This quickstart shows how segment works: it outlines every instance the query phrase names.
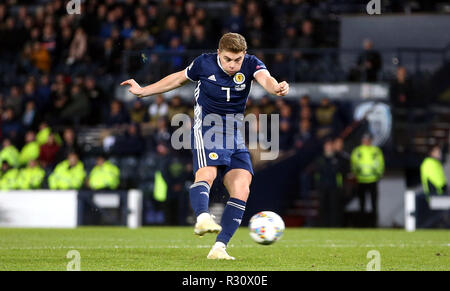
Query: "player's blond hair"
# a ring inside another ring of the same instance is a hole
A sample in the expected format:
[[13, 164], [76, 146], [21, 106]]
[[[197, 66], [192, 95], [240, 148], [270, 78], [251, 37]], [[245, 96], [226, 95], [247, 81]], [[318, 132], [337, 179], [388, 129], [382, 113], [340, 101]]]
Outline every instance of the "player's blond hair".
[[221, 38], [219, 42], [219, 51], [228, 51], [233, 53], [237, 53], [242, 52], [247, 50], [247, 44], [245, 38], [241, 35], [237, 33], [225, 33]]

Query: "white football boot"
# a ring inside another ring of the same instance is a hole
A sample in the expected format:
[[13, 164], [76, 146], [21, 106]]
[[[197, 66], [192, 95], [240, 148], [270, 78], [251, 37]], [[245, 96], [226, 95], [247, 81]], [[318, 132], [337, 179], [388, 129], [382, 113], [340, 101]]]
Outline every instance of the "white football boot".
[[229, 260], [235, 260], [235, 258], [229, 255], [228, 254], [226, 251], [226, 245], [221, 242], [216, 242], [213, 246], [209, 253], [207, 259]]
[[222, 227], [214, 221], [215, 216], [208, 214], [210, 213], [201, 213], [197, 218], [197, 223], [195, 224], [194, 233], [197, 235], [202, 236], [207, 233], [219, 233], [222, 229]]

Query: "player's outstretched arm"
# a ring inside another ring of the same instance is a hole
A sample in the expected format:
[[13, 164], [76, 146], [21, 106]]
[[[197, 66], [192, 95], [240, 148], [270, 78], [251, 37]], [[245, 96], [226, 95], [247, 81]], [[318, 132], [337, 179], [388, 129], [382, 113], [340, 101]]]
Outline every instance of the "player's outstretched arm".
[[289, 90], [289, 84], [285, 81], [278, 83], [278, 81], [270, 75], [270, 73], [266, 70], [262, 70], [258, 72], [257, 72], [255, 76], [255, 78], [257, 81], [268, 93], [279, 96], [284, 96], [288, 94]]
[[186, 78], [184, 70], [177, 72], [169, 75], [157, 82], [149, 85], [145, 87], [141, 87], [134, 79], [130, 79], [125, 81], [120, 84], [122, 86], [129, 85], [130, 87], [128, 91], [140, 98], [159, 94], [167, 92], [182, 86], [188, 82], [188, 79]]

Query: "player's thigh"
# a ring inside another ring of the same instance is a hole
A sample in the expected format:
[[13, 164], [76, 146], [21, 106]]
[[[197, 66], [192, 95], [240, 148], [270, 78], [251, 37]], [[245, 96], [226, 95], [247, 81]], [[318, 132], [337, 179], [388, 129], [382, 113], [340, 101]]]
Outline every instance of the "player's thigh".
[[224, 179], [224, 184], [228, 191], [231, 197], [239, 199], [245, 201], [247, 201], [249, 194], [250, 190], [250, 186], [252, 179], [252, 174], [248, 170], [244, 169], [240, 169], [236, 168], [229, 171], [225, 174]]
[[217, 175], [217, 166], [207, 166], [198, 169], [195, 174], [195, 181], [193, 182], [206, 181], [211, 187]]

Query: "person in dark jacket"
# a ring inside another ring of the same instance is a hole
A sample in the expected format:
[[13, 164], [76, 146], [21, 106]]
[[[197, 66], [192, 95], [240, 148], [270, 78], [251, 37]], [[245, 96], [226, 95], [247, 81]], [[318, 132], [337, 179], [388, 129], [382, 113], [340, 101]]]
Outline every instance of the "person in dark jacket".
[[128, 155], [139, 156], [143, 152], [145, 144], [140, 132], [139, 124], [129, 124], [126, 133], [122, 136], [118, 136], [113, 149], [113, 152], [120, 155]]
[[77, 143], [76, 136], [74, 129], [70, 127], [66, 127], [64, 130], [63, 135], [63, 141], [62, 145], [59, 150], [57, 156], [57, 162], [60, 162], [64, 160], [68, 155], [70, 152], [80, 153], [80, 149]]
[[106, 125], [111, 126], [119, 126], [128, 123], [129, 119], [128, 113], [124, 111], [122, 105], [123, 104], [116, 100], [112, 101], [112, 102], [110, 106], [110, 110], [107, 116], [105, 121]]
[[342, 208], [342, 199], [343, 179], [341, 171], [341, 166], [338, 158], [335, 154], [333, 141], [330, 139], [325, 141], [323, 148], [323, 154], [318, 160], [316, 165], [315, 178], [320, 197], [320, 214], [321, 226], [328, 227], [333, 227], [342, 226], [343, 209]]

